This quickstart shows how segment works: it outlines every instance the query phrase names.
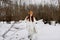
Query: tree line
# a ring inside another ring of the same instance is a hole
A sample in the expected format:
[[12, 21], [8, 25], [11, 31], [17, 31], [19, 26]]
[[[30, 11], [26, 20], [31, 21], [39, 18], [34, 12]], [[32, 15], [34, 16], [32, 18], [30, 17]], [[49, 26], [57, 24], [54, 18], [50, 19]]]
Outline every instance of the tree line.
[[[60, 5], [59, 8], [52, 6], [54, 5], [47, 6], [49, 5], [44, 5], [44, 8], [42, 5], [36, 6], [38, 5], [31, 5], [27, 6], [26, 7], [25, 2], [23, 6], [22, 5], [18, 5], [16, 1], [16, 4], [12, 4], [12, 2], [10, 1], [4, 1], [4, 0], [2, 1], [6, 4], [3, 6], [0, 6], [0, 21], [8, 21], [6, 22], [15, 21], [24, 20], [27, 15], [28, 15], [28, 11], [31, 10], [33, 11], [34, 15], [35, 16], [37, 20], [43, 19], [43, 22], [48, 23], [50, 23], [50, 21], [56, 21], [56, 23], [60, 23]], [[7, 3], [8, 5], [7, 7], [6, 5]]]

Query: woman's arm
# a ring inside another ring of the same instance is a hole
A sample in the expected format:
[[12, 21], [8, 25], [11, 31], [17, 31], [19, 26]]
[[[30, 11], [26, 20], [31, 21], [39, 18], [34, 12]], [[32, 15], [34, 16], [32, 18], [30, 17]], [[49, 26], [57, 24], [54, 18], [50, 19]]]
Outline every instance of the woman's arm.
[[34, 21], [35, 23], [36, 19], [34, 16]]
[[28, 16], [26, 16], [25, 20], [27, 20]]

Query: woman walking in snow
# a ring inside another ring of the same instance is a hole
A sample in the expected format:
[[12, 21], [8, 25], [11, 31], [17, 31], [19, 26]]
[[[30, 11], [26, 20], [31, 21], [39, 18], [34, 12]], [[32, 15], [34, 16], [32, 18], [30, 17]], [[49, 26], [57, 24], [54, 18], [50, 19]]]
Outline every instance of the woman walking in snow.
[[25, 20], [29, 21], [27, 23], [27, 27], [29, 35], [28, 38], [30, 38], [30, 40], [32, 40], [33, 35], [37, 32], [36, 31], [35, 26], [33, 22], [35, 21], [35, 17], [33, 15], [33, 11], [30, 10], [28, 13], [28, 16], [26, 16]]

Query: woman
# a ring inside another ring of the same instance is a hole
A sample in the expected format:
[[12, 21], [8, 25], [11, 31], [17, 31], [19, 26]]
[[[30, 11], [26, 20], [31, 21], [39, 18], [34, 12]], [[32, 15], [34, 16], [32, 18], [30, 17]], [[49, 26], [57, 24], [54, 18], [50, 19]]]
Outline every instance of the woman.
[[33, 11], [30, 10], [28, 13], [28, 16], [24, 19], [30, 22], [32, 22], [36, 21], [34, 16], [33, 15]]
[[35, 17], [33, 15], [33, 11], [30, 10], [28, 13], [28, 16], [24, 19], [28, 21], [27, 23], [27, 27], [26, 25], [29, 35], [28, 38], [30, 38], [30, 40], [32, 40], [33, 36], [36, 32], [35, 26], [33, 22], [35, 21]]

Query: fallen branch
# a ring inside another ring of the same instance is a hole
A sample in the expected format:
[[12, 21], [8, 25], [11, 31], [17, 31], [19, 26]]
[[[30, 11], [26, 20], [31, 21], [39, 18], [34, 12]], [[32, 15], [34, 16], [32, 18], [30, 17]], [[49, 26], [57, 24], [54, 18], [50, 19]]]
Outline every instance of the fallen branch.
[[5, 36], [10, 30], [14, 25], [16, 23], [13, 23], [11, 27], [1, 36], [4, 38], [5, 38]]

